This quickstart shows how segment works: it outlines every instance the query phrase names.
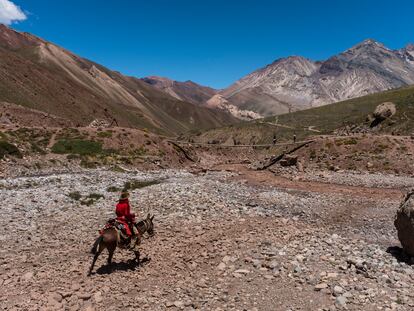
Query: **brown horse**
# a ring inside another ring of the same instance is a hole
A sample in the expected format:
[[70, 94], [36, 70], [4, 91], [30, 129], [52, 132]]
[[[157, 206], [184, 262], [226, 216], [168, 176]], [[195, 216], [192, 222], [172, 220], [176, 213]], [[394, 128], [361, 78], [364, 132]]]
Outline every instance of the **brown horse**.
[[[94, 256], [88, 275], [89, 277], [91, 274], [95, 263], [99, 256], [105, 248], [108, 249], [109, 254], [108, 259], [108, 265], [112, 264], [112, 258], [114, 253], [117, 246], [120, 246], [120, 235], [115, 227], [110, 227], [112, 228], [105, 229], [103, 233], [97, 238], [90, 252], [95, 255]], [[138, 235], [132, 248], [133, 253], [134, 252], [137, 265], [139, 265], [140, 259], [140, 253], [137, 247], [138, 247], [141, 242], [142, 235], [147, 232], [150, 236], [154, 235], [154, 229], [153, 218], [155, 217], [148, 214], [146, 219], [142, 220], [134, 225], [138, 231]]]

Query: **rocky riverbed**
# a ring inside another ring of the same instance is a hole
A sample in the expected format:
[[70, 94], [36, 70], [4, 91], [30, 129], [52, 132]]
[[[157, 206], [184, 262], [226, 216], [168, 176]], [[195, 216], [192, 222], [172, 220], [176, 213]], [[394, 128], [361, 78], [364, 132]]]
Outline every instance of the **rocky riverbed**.
[[[400, 253], [393, 224], [394, 215], [403, 194], [402, 190], [414, 184], [414, 178], [402, 177], [395, 182], [394, 176], [383, 175], [379, 184], [376, 176], [353, 176], [346, 173], [302, 177], [308, 187], [290, 187], [288, 183], [278, 184], [269, 180], [267, 174], [260, 183], [247, 172], [242, 174], [229, 170], [192, 174], [183, 170], [117, 173], [103, 170], [81, 170], [75, 173], [56, 173], [40, 176], [7, 178], [0, 181], [0, 199], [2, 203], [0, 223], [0, 309], [9, 310], [315, 310], [412, 310], [414, 306], [414, 270]], [[137, 268], [132, 261], [133, 254], [125, 250], [116, 250], [112, 267], [106, 267], [106, 252], [100, 257], [91, 278], [86, 276], [92, 258], [89, 251], [100, 227], [112, 216], [120, 188], [127, 182], [157, 181], [131, 191], [132, 206], [142, 218], [148, 212], [155, 214], [156, 235], [143, 241], [141, 252], [145, 262]]]

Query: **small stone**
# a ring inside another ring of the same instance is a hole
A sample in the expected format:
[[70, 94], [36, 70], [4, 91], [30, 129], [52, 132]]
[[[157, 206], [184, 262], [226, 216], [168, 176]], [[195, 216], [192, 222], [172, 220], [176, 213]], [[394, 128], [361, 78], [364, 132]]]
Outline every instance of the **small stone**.
[[224, 263], [227, 263], [231, 261], [231, 257], [229, 256], [224, 256], [222, 260]]
[[226, 269], [226, 264], [224, 262], [220, 262], [220, 263], [217, 267], [218, 270], [222, 271]]
[[80, 299], [85, 300], [87, 300], [91, 298], [91, 294], [89, 293], [81, 293], [77, 295]]
[[254, 259], [253, 258], [252, 263], [255, 268], [260, 268], [262, 266], [262, 262], [260, 260]]
[[29, 272], [25, 273], [22, 277], [25, 281], [30, 281], [33, 277], [34, 276], [33, 272]]
[[336, 298], [336, 304], [342, 307], [344, 307], [346, 305], [347, 301], [346, 297], [342, 296], [340, 296]]
[[102, 294], [99, 290], [98, 292], [96, 292], [93, 296], [96, 303], [101, 303], [103, 300]]
[[320, 283], [318, 284], [314, 287], [315, 292], [316, 291], [320, 291], [329, 287], [328, 286], [326, 283]]
[[340, 295], [343, 293], [343, 288], [339, 286], [334, 286], [334, 289], [333, 290], [335, 294]]
[[250, 273], [250, 271], [246, 269], [239, 269], [235, 271], [234, 272], [234, 273], [241, 274], [246, 274]]
[[59, 293], [55, 292], [53, 294], [52, 292], [49, 296], [49, 301], [59, 302], [59, 303], [61, 302], [63, 298], [62, 297]]

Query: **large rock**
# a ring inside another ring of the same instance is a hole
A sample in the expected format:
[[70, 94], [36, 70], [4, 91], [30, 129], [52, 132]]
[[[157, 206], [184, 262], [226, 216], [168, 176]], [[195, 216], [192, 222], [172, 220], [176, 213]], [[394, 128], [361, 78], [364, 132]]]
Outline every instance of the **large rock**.
[[235, 139], [233, 137], [229, 137], [223, 144], [225, 146], [232, 146], [236, 145]]
[[110, 127], [110, 123], [106, 120], [100, 119], [94, 119], [88, 126], [88, 127], [95, 128], [100, 128], [98, 127], [106, 128]]
[[396, 228], [398, 233], [398, 237], [405, 252], [407, 254], [414, 257], [414, 188], [407, 195], [398, 209], [394, 224]]
[[382, 121], [392, 116], [396, 113], [396, 107], [394, 103], [390, 102], [385, 102], [377, 106], [373, 114], [374, 118], [379, 121]]
[[298, 157], [295, 155], [284, 155], [283, 159], [281, 160], [280, 161], [280, 165], [283, 166], [291, 166], [296, 165], [298, 161]]

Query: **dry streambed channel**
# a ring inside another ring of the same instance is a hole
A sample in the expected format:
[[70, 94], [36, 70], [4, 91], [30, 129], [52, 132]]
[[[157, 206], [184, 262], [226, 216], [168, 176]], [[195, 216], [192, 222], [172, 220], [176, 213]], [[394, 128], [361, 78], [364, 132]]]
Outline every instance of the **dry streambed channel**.
[[[393, 222], [395, 212], [401, 199], [398, 195], [385, 197], [372, 190], [369, 196], [362, 195], [365, 189], [393, 189], [398, 193], [414, 185], [414, 179], [409, 177], [359, 175], [355, 177], [350, 173], [302, 176], [301, 180], [318, 183], [322, 186], [305, 189], [270, 182], [253, 183], [248, 173], [218, 171], [193, 174], [183, 170], [117, 173], [103, 170], [88, 170], [79, 172], [4, 179], [0, 181], [1, 216], [0, 221], [0, 308], [6, 310], [290, 310], [412, 310], [414, 306], [414, 270], [400, 255]], [[93, 276], [86, 276], [92, 258], [89, 251], [100, 227], [112, 216], [121, 187], [130, 182], [132, 207], [142, 217], [149, 212], [155, 215], [156, 235], [143, 241], [141, 252], [145, 260], [138, 268], [132, 263], [133, 254], [124, 250], [116, 250], [112, 267], [106, 267], [106, 253], [99, 258]], [[352, 190], [343, 192], [317, 191], [335, 182]]]

